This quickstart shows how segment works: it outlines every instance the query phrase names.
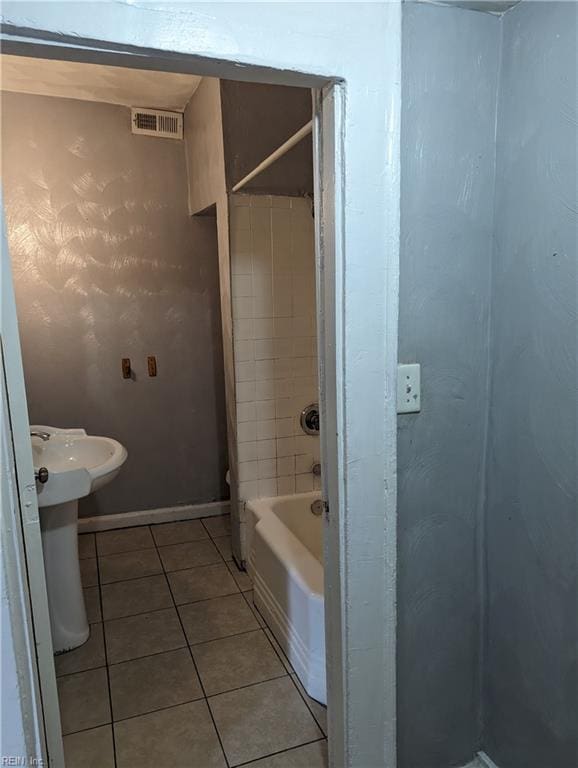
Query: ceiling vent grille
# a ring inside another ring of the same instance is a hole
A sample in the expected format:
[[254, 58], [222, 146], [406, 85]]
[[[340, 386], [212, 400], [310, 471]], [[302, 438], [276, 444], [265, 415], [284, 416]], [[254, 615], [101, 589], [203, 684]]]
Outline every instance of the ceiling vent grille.
[[132, 126], [132, 133], [166, 138], [179, 139], [183, 139], [183, 117], [182, 113], [148, 109], [131, 108]]

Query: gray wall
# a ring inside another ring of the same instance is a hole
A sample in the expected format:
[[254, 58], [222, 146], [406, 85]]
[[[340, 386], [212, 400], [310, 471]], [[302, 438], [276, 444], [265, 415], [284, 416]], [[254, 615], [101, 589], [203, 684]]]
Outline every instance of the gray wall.
[[492, 286], [492, 385], [488, 461], [487, 544], [488, 611], [487, 622], [485, 748], [501, 768], [575, 768], [578, 764], [578, 597], [577, 574], [578, 540], [576, 482], [577, 221], [576, 216], [576, 4], [564, 2], [523, 2], [503, 18], [502, 66], [497, 148], [496, 241]]
[[479, 738], [481, 589], [478, 561], [487, 405], [488, 324], [494, 181], [494, 137], [500, 21], [494, 17], [457, 8], [446, 8], [406, 3], [403, 12], [403, 41], [400, 350], [400, 362], [420, 361], [422, 368], [422, 414], [398, 417], [398, 540], [399, 554], [398, 617], [398, 748], [400, 768], [445, 768], [466, 763], [474, 754]]
[[[303, 88], [221, 80], [221, 90], [226, 176], [228, 190], [312, 118], [312, 99], [310, 89]], [[251, 181], [244, 187], [243, 192], [261, 193], [296, 196], [313, 193], [313, 175], [312, 140], [310, 135], [304, 139], [281, 158]]]
[[[114, 436], [128, 448], [129, 458], [117, 480], [81, 504], [81, 514], [100, 514], [215, 500], [225, 497], [226, 445], [216, 230], [214, 218], [191, 219], [188, 215], [185, 159], [183, 142], [131, 135], [129, 110], [119, 106], [3, 93], [3, 186], [19, 314], [30, 421], [61, 426], [82, 426], [92, 433]], [[121, 379], [121, 357], [131, 357], [136, 379]], [[146, 377], [146, 356], [157, 355], [158, 378]]]

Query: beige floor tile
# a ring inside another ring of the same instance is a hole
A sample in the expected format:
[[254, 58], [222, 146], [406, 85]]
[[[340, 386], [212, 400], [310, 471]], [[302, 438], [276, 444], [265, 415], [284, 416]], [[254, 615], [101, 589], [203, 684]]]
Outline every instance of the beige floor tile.
[[160, 547], [158, 551], [164, 567], [166, 571], [174, 571], [213, 564], [221, 562], [221, 558], [216, 548], [210, 539], [204, 541], [189, 542]]
[[63, 737], [66, 768], [114, 768], [115, 764], [112, 731], [112, 725], [107, 725], [76, 733]]
[[103, 725], [111, 721], [107, 675], [106, 668], [100, 668], [58, 678], [57, 682], [63, 735]]
[[153, 654], [181, 648], [187, 645], [175, 608], [136, 615], [104, 622], [106, 645], [109, 665]]
[[[146, 549], [139, 551], [110, 555], [99, 558], [99, 563], [101, 582], [103, 584], [162, 573], [162, 567], [156, 549]], [[81, 562], [91, 562], [87, 560]]]
[[190, 520], [154, 525], [151, 526], [151, 532], [158, 547], [162, 546], [200, 540], [207, 539], [208, 535], [200, 520]]
[[117, 768], [209, 768], [225, 768], [226, 763], [205, 701], [197, 701], [119, 722], [114, 725], [117, 761]]
[[211, 537], [216, 537], [230, 535], [231, 531], [230, 520], [230, 515], [220, 515], [207, 518], [203, 518], [202, 522]]
[[247, 768], [327, 768], [328, 764], [328, 755], [327, 742], [326, 739], [302, 746], [294, 748], [284, 752], [252, 762], [247, 764]]
[[85, 559], [79, 560], [82, 586], [85, 587], [98, 586], [98, 575], [96, 558]]
[[203, 693], [188, 647], [178, 650], [112, 665], [109, 670], [113, 715], [115, 721], [192, 701], [203, 697]]
[[209, 704], [230, 765], [234, 766], [322, 738], [322, 734], [298, 692], [288, 676], [218, 695], [209, 699]]
[[57, 676], [69, 674], [104, 666], [106, 665], [106, 661], [104, 649], [103, 629], [101, 623], [90, 625], [90, 635], [87, 641], [81, 646], [73, 650], [55, 656], [55, 666]]
[[259, 624], [262, 628], [266, 628], [266, 623], [254, 604], [253, 595], [253, 589], [244, 592], [244, 596], [256, 619]]
[[295, 672], [288, 658], [273, 634], [269, 628], [265, 625], [264, 630], [267, 637], [273, 646], [281, 660], [286, 670], [290, 674], [294, 674]]
[[225, 564], [220, 564], [169, 573], [167, 576], [176, 604], [183, 604], [240, 592]]
[[100, 590], [98, 586], [91, 587], [88, 587], [83, 590], [88, 623], [94, 623], [102, 621], [100, 598]]
[[285, 675], [286, 671], [281, 663], [262, 630], [251, 632], [192, 646], [193, 656], [207, 696], [220, 693]]
[[96, 534], [96, 542], [99, 556], [135, 551], [154, 547], [154, 542], [148, 526], [134, 527], [100, 532]]
[[78, 553], [79, 559], [96, 558], [95, 535], [93, 532], [88, 534], [83, 534], [78, 536]]
[[227, 561], [231, 561], [233, 560], [231, 544], [231, 536], [217, 537], [213, 538], [213, 542], [219, 551], [222, 557]]
[[259, 625], [246, 602], [241, 594], [236, 594], [179, 606], [179, 612], [189, 644], [192, 644], [209, 641], [247, 631], [259, 629]]
[[124, 617], [171, 607], [173, 602], [165, 575], [161, 574], [138, 579], [134, 579], [106, 584], [102, 586], [102, 605], [105, 620], [109, 620]]
[[248, 573], [238, 568], [234, 561], [232, 561], [227, 563], [229, 569], [235, 581], [242, 592], [247, 592], [252, 591], [253, 587], [251, 580]]
[[305, 699], [306, 703], [324, 734], [327, 735], [327, 707], [309, 696], [305, 690], [301, 682], [296, 674], [292, 674], [291, 677], [298, 688], [301, 694]]

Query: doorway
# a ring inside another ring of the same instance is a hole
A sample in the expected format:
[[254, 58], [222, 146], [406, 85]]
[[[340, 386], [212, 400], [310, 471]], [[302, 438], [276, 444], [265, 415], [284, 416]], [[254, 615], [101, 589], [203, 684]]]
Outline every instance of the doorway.
[[[344, 571], [340, 565], [346, 539], [351, 545], [359, 535], [364, 542], [373, 524], [383, 531], [383, 521], [365, 519], [361, 531], [353, 532], [353, 522], [343, 518], [344, 509], [354, 503], [356, 483], [343, 485], [348, 471], [343, 462], [346, 456], [352, 459], [355, 454], [353, 441], [343, 455], [342, 431], [337, 428], [327, 435], [324, 457], [331, 514], [328, 531], [328, 550], [336, 568], [326, 575], [336, 589], [330, 593], [333, 606], [328, 609], [328, 626], [333, 639], [330, 689], [339, 702], [334, 710], [335, 764], [351, 764], [364, 752], [383, 753], [384, 748], [391, 756], [394, 742], [393, 726], [380, 734], [372, 744], [366, 743], [362, 749], [350, 744], [352, 723], [359, 712], [355, 689], [364, 690], [364, 699], [375, 700], [374, 715], [380, 722], [393, 723], [390, 717], [381, 718], [383, 687], [375, 682], [375, 668], [381, 669], [386, 655], [394, 653], [394, 621], [386, 626], [376, 618], [391, 610], [381, 598], [385, 592], [393, 600], [391, 586], [394, 575], [394, 558], [389, 557], [386, 583], [379, 582], [378, 612], [370, 610], [373, 615], [371, 626], [379, 630], [366, 661], [369, 677], [359, 676], [360, 666], [356, 665], [356, 680], [351, 680], [349, 700], [342, 695], [347, 677], [351, 674], [350, 661], [356, 654], [353, 636], [362, 627], [354, 619], [357, 608], [347, 603], [343, 590], [348, 583], [352, 588], [369, 566], [366, 561], [358, 573], [351, 562]], [[350, 337], [354, 327], [343, 325], [342, 282], [354, 278], [355, 264], [351, 262], [352, 272], [346, 277], [342, 270], [343, 228], [347, 222], [341, 197], [345, 159], [341, 153], [345, 146], [334, 138], [342, 136], [341, 126], [345, 116], [342, 98], [343, 86], [333, 84], [323, 87], [329, 78], [300, 76], [299, 80], [320, 89], [316, 99], [316, 143], [320, 216], [317, 233], [319, 252], [319, 291], [324, 312], [321, 320], [325, 358], [322, 374], [326, 394], [323, 406], [326, 423], [343, 423], [343, 377], [349, 377], [349, 364], [343, 353], [341, 332]], [[362, 440], [361, 455], [373, 455], [378, 477], [383, 477], [382, 457], [384, 449], [394, 455], [393, 439], [391, 435], [375, 452], [373, 441]], [[380, 480], [379, 489], [364, 488], [359, 497], [368, 500], [374, 492], [388, 507], [394, 500], [394, 482], [387, 483], [387, 494], [383, 495], [383, 485]], [[392, 386], [379, 405], [380, 415], [385, 402], [388, 418], [394, 413]], [[388, 305], [388, 334], [395, 337], [395, 300]], [[380, 533], [376, 566], [383, 575], [384, 538]], [[379, 345], [383, 339], [380, 334], [373, 366], [381, 369], [386, 365]], [[387, 516], [390, 556], [395, 549], [391, 536], [394, 517]], [[394, 664], [387, 663], [387, 675], [390, 682], [394, 677]], [[395, 145], [396, 127], [394, 122], [392, 129], [394, 151], [391, 162], [396, 163]], [[386, 473], [391, 478], [395, 466], [388, 459]], [[395, 361], [395, 348], [388, 349], [388, 361]], [[388, 374], [392, 383], [396, 374], [390, 364]], [[370, 268], [366, 274], [370, 280], [373, 255], [366, 264]], [[381, 261], [374, 262], [378, 274], [382, 274]], [[376, 509], [382, 518], [384, 509], [378, 502]], [[348, 758], [339, 759], [347, 745]], [[380, 433], [387, 422], [379, 418]], [[350, 384], [355, 386], [356, 376], [352, 374]], [[295, 83], [295, 74], [285, 78]], [[368, 679], [376, 683], [367, 689]], [[372, 294], [376, 300], [380, 288]], [[259, 77], [256, 69], [250, 76]], [[366, 638], [368, 625], [363, 623]], [[336, 332], [340, 342], [335, 344]], [[352, 176], [344, 182], [349, 185]], [[367, 601], [362, 610], [367, 611]]]

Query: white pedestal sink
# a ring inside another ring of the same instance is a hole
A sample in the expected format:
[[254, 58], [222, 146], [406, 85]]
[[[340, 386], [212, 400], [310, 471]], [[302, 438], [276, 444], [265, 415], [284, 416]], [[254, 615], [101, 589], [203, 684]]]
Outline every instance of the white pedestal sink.
[[80, 574], [77, 539], [78, 515], [78, 499], [88, 495], [114, 479], [127, 457], [127, 450], [114, 439], [87, 435], [83, 429], [64, 430], [52, 427], [33, 425], [30, 431], [41, 433], [43, 437], [32, 436], [33, 462], [36, 473], [42, 468], [48, 469], [48, 477], [45, 483], [37, 482], [37, 487], [53, 645], [56, 653], [70, 650], [84, 643], [89, 635]]

